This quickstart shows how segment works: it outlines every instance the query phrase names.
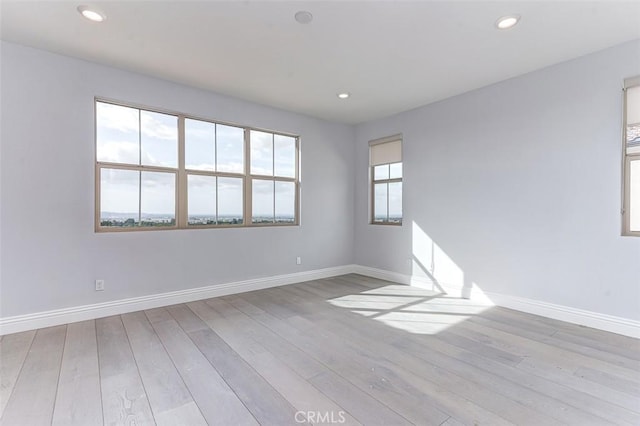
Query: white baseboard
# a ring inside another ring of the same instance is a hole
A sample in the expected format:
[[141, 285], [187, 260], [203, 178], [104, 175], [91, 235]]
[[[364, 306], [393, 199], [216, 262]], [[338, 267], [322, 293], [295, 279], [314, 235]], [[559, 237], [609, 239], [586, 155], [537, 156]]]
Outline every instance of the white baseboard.
[[109, 316], [200, 300], [221, 296], [251, 291], [301, 282], [332, 277], [354, 272], [353, 264], [335, 267], [282, 275], [232, 282], [185, 290], [164, 293], [68, 308], [54, 310], [4, 318], [0, 318], [0, 335], [13, 333]]
[[413, 276], [408, 275], [376, 268], [359, 265], [352, 265], [352, 272], [355, 273], [371, 277], [403, 284], [408, 284], [416, 287], [420, 287], [436, 291], [438, 291], [438, 289], [431, 280], [425, 277]]
[[640, 321], [579, 309], [567, 306], [560, 305], [529, 299], [492, 293], [487, 293], [488, 298], [492, 300], [496, 305], [516, 310], [546, 317], [619, 334], [640, 339]]
[[640, 339], [640, 321], [623, 318], [540, 301], [495, 293], [485, 292], [477, 288], [463, 290], [440, 284], [436, 285], [428, 278], [408, 275], [354, 264], [302, 272], [220, 284], [191, 289], [132, 298], [4, 318], [0, 318], [0, 335], [18, 332], [137, 311], [250, 291], [354, 273], [403, 284], [444, 292], [479, 301], [550, 318], [586, 326]]
[[513, 296], [484, 291], [475, 286], [468, 289], [463, 289], [442, 284], [437, 285], [427, 278], [419, 277], [358, 265], [353, 265], [353, 272], [367, 276], [426, 288], [436, 291], [441, 290], [448, 294], [512, 309], [545, 317], [585, 326], [636, 338], [640, 338], [640, 321], [633, 320], [556, 304]]

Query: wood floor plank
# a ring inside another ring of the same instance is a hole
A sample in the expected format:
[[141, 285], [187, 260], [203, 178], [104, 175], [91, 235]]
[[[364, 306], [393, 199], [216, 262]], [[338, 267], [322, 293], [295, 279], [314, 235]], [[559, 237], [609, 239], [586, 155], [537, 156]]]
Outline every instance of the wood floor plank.
[[[570, 424], [603, 424], [608, 422], [620, 425], [626, 424], [631, 425], [640, 422], [638, 415], [622, 408], [574, 388], [569, 387], [564, 384], [555, 382], [539, 376], [523, 372], [517, 367], [506, 366], [488, 358], [478, 356], [474, 353], [445, 343], [438, 335], [436, 339], [429, 341], [428, 348], [467, 363], [476, 368], [531, 389], [539, 394], [538, 399], [542, 398], [551, 403], [548, 410]], [[426, 345], [410, 345], [404, 348], [414, 353], [425, 350]]]
[[[322, 416], [322, 420], [340, 419], [343, 424], [356, 425], [361, 424], [343, 410], [340, 406], [328, 398], [295, 371], [295, 367], [282, 360], [275, 354], [266, 349], [261, 343], [264, 339], [255, 339], [256, 333], [264, 335], [265, 329], [245, 314], [223, 300], [207, 300], [207, 306], [213, 310], [208, 317], [207, 324], [219, 335], [263, 377], [299, 411], [307, 413], [330, 413]], [[313, 424], [324, 424], [317, 421]], [[218, 311], [214, 310], [217, 305]]]
[[141, 378], [120, 316], [113, 316], [96, 320], [96, 329], [99, 361], [104, 425], [156, 425]]
[[484, 342], [468, 338], [464, 335], [457, 332], [461, 329], [453, 327], [438, 334], [438, 337], [442, 340], [452, 345], [462, 348], [467, 351], [470, 351], [476, 354], [493, 360], [509, 366], [516, 366], [525, 358], [522, 357], [484, 343]]
[[[261, 425], [283, 425], [290, 424], [295, 417], [296, 409], [250, 366], [219, 336], [208, 327], [199, 327], [195, 330], [188, 333], [190, 338], [219, 373]], [[187, 304], [192, 311], [188, 322], [193, 329], [193, 323], [198, 321], [196, 313], [201, 314], [207, 311], [202, 309], [205, 302], [195, 302]], [[182, 312], [183, 318], [177, 319], [181, 326], [187, 312]]]
[[627, 393], [632, 396], [637, 397], [640, 393], [640, 384], [626, 379], [622, 377], [610, 374], [603, 371], [585, 367], [580, 367], [575, 371], [574, 375], [581, 378], [607, 387], [614, 390]]
[[[208, 424], [224, 426], [231, 425], [257, 425], [258, 423], [229, 386], [193, 343], [173, 318], [169, 315], [170, 320], [154, 321], [152, 325], [163, 344]], [[157, 309], [152, 316], [157, 320], [159, 317]], [[162, 318], [166, 318], [163, 314]]]
[[55, 406], [52, 425], [97, 425], [102, 424], [103, 418], [95, 322], [91, 320], [68, 325]]
[[490, 334], [492, 343], [503, 349], [524, 357], [518, 368], [528, 372], [571, 387], [632, 411], [638, 411], [638, 399], [625, 393], [603, 387], [587, 380], [579, 378], [575, 374], [578, 368], [585, 367], [608, 372], [613, 375], [623, 377], [636, 382], [637, 373], [627, 368], [612, 364], [580, 354], [573, 353], [562, 348], [533, 340], [517, 334], [517, 330], [511, 329], [507, 332], [504, 324], [499, 324], [476, 317], [460, 326], [459, 332], [464, 332], [469, 334], [478, 333], [483, 336]]
[[457, 420], [452, 417], [451, 417], [445, 421], [441, 426], [465, 426], [465, 424]]
[[541, 377], [553, 382], [560, 383], [575, 390], [592, 396], [613, 405], [621, 408], [635, 414], [636, 419], [640, 411], [640, 406], [638, 396], [632, 396], [624, 392], [621, 392], [584, 379], [575, 375], [575, 370], [568, 371], [558, 367], [556, 363], [551, 363], [532, 358], [527, 358], [516, 367], [521, 371]]
[[174, 425], [177, 419], [189, 425], [206, 425], [206, 421], [191, 395], [157, 335], [143, 312], [136, 312], [122, 315], [123, 323], [128, 336], [134, 357], [144, 385], [155, 420], [158, 425]]
[[520, 322], [530, 322], [547, 326], [558, 331], [564, 331], [575, 336], [581, 336], [585, 338], [608, 344], [612, 346], [625, 347], [630, 349], [638, 347], [639, 341], [635, 338], [584, 326], [528, 313], [511, 309], [501, 307], [495, 311], [501, 315], [507, 315], [512, 319], [516, 319]]
[[262, 345], [268, 351], [290, 367], [300, 376], [306, 380], [325, 371], [326, 367], [322, 364], [313, 358], [308, 356], [301, 350], [265, 326], [251, 318], [252, 315], [262, 315], [266, 312], [256, 307], [240, 297], [226, 299], [230, 305], [237, 309], [251, 319], [252, 323], [252, 327], [243, 329], [245, 333], [254, 340]]
[[[357, 419], [363, 424], [370, 425], [412, 425], [410, 421], [391, 410], [379, 404], [376, 399], [356, 387], [340, 376], [327, 372], [323, 372], [316, 376], [311, 378], [310, 382], [318, 389], [335, 400], [340, 402], [341, 406], [351, 415]], [[424, 419], [424, 425], [433, 424]]]
[[195, 331], [209, 330], [209, 327], [196, 315], [193, 312], [186, 304], [180, 304], [167, 307], [166, 309], [175, 320], [188, 335]]
[[640, 368], [636, 368], [631, 363], [625, 366], [609, 362], [567, 349], [564, 345], [560, 345], [545, 341], [537, 340], [537, 336], [532, 335], [525, 331], [519, 331], [517, 327], [488, 320], [480, 316], [476, 316], [461, 325], [461, 329], [468, 333], [477, 333], [487, 335], [488, 330], [491, 335], [491, 345], [499, 346], [504, 350], [508, 350], [515, 354], [529, 358], [533, 357], [554, 362], [560, 367], [573, 373], [578, 367], [583, 366], [610, 372], [640, 383]]
[[[635, 372], [640, 370], [640, 343], [634, 347], [627, 347], [617, 346], [595, 341], [582, 335], [577, 335], [572, 332], [561, 330], [557, 330], [550, 335], [540, 333], [539, 331], [523, 329], [521, 326], [523, 323], [521, 319], [517, 326], [519, 335], [543, 343], [594, 359], [620, 366]], [[517, 320], [513, 320], [513, 315], [506, 310], [500, 309], [495, 309], [483, 316], [483, 319], [488, 319], [502, 322], [510, 327], [514, 327]]]
[[38, 330], [22, 367], [20, 374], [7, 404], [0, 423], [4, 426], [39, 425], [47, 425], [51, 424], [58, 382], [67, 326], [63, 325]]
[[2, 418], [3, 413], [9, 398], [12, 392], [28, 352], [36, 333], [36, 330], [12, 334], [4, 336], [0, 343], [0, 418]]
[[[425, 394], [417, 387], [406, 383], [407, 377], [394, 376], [392, 380], [380, 374], [376, 371], [394, 371], [388, 360], [359, 350], [343, 339], [332, 341], [326, 337], [332, 334], [326, 331], [301, 330], [284, 321], [273, 316], [262, 315], [255, 318], [303, 350], [311, 357], [315, 358], [359, 388], [363, 392], [381, 401], [395, 411], [411, 421], [427, 424], [439, 424], [449, 416], [438, 407], [437, 401], [432, 400], [430, 395]], [[269, 306], [259, 306], [268, 310]]]
[[[207, 306], [214, 311], [216, 306], [224, 306], [233, 309], [233, 314], [228, 316], [215, 311], [215, 320], [212, 315], [206, 323], [221, 337], [250, 365], [264, 378], [299, 411], [306, 413], [322, 413], [322, 420], [340, 419], [343, 424], [354, 425], [360, 424], [337, 404], [328, 398], [286, 364], [252, 338], [252, 333], [258, 325], [244, 314], [229, 305], [221, 299], [207, 301]], [[326, 424], [317, 421], [313, 424]], [[229, 312], [228, 308], [224, 312]]]
[[500, 307], [488, 312], [487, 318], [493, 319], [493, 315], [498, 315], [506, 318], [506, 322], [519, 326], [522, 324], [537, 324], [550, 330], [555, 330], [555, 332], [565, 332], [571, 335], [608, 345], [611, 348], [625, 348], [632, 351], [637, 351], [640, 344], [640, 340], [630, 337], [604, 331], [540, 316], [506, 308]]

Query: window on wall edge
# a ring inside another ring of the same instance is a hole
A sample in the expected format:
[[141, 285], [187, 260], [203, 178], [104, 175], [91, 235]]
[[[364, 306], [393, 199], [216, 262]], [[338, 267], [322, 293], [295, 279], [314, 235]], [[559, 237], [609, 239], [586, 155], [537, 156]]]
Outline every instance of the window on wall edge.
[[624, 80], [624, 100], [623, 153], [623, 173], [622, 234], [629, 236], [640, 236], [640, 76]]

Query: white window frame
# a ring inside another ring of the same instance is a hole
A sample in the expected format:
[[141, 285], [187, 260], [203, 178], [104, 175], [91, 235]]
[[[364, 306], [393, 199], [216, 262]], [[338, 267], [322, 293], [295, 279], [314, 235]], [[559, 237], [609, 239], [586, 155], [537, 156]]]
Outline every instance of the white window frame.
[[[129, 103], [101, 97], [94, 97], [94, 153], [95, 175], [95, 232], [129, 232], [186, 229], [192, 230], [203, 229], [217, 229], [274, 226], [300, 226], [300, 136], [295, 134], [219, 121], [161, 109]], [[141, 165], [135, 165], [97, 161], [97, 103], [104, 103], [174, 116], [178, 119], [178, 164], [177, 168]], [[145, 227], [140, 225], [129, 227], [101, 226], [101, 197], [100, 178], [102, 169], [113, 169], [137, 171], [166, 172], [175, 174], [175, 196], [176, 200], [175, 215], [175, 225]], [[185, 169], [185, 119], [190, 119], [217, 124], [242, 128], [244, 132], [244, 169], [242, 173], [219, 172]], [[194, 226], [188, 224], [188, 175], [195, 175], [242, 178], [243, 186], [243, 224], [211, 224]], [[295, 138], [295, 177], [289, 177], [254, 175], [250, 174], [251, 164], [250, 134], [252, 130]], [[282, 181], [294, 183], [294, 222], [252, 223], [252, 188], [251, 183], [253, 178], [277, 182]]]
[[622, 236], [633, 236], [640, 237], [640, 231], [632, 231], [630, 225], [631, 225], [630, 210], [631, 201], [630, 186], [630, 174], [631, 162], [640, 161], [640, 151], [631, 153], [628, 152], [627, 139], [627, 122], [628, 118], [627, 109], [627, 99], [628, 89], [635, 87], [640, 87], [640, 76], [625, 79], [623, 90], [623, 127], [622, 150], [622, 167], [623, 171], [622, 182]]
[[[370, 201], [369, 208], [370, 212], [369, 217], [369, 224], [374, 225], [381, 225], [402, 226], [404, 214], [404, 204], [402, 207], [402, 216], [399, 221], [390, 221], [388, 217], [383, 221], [375, 220], [375, 184], [392, 183], [403, 183], [404, 175], [404, 167], [402, 177], [398, 178], [394, 178], [375, 180], [374, 167], [382, 165], [387, 165], [400, 163], [404, 166], [402, 158], [402, 151], [403, 139], [402, 134], [398, 134], [369, 141], [369, 183], [370, 189], [369, 193]], [[375, 146], [384, 144], [393, 143], [394, 142], [399, 142], [400, 148], [399, 158], [396, 158], [387, 162], [374, 163], [372, 156], [373, 150]], [[387, 210], [388, 212], [389, 194], [387, 191]], [[403, 185], [403, 192], [404, 190], [404, 183]]]

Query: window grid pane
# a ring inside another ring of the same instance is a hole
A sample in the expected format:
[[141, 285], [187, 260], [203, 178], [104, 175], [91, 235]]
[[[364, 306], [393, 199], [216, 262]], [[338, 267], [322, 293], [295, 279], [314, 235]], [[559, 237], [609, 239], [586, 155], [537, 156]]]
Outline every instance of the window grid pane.
[[100, 222], [101, 226], [110, 227], [129, 227], [138, 226], [140, 218], [139, 205], [140, 177], [140, 171], [103, 168], [100, 171], [100, 185], [101, 189], [100, 196]]
[[244, 129], [226, 125], [216, 124], [216, 170], [219, 172], [244, 173]]
[[400, 163], [389, 164], [390, 169], [390, 171], [389, 175], [390, 179], [396, 179], [401, 178], [403, 177], [402, 170], [402, 163], [400, 162]]
[[140, 219], [140, 225], [146, 227], [171, 226], [175, 225], [176, 214], [175, 209], [176, 200], [175, 195], [175, 174], [162, 172], [147, 172], [143, 171], [140, 175], [141, 186], [140, 195], [141, 214]]
[[374, 187], [374, 222], [386, 222], [388, 219], [388, 183], [376, 183]]
[[392, 182], [388, 184], [388, 221], [394, 223], [401, 223], [402, 219], [402, 182]]
[[185, 168], [190, 170], [215, 171], [215, 150], [216, 128], [215, 124], [198, 120], [185, 119]]
[[243, 178], [218, 177], [217, 184], [218, 206], [217, 225], [239, 225], [243, 224], [243, 200]]
[[275, 223], [293, 223], [295, 220], [295, 182], [287, 182], [275, 181]]
[[216, 225], [216, 176], [188, 175], [188, 186], [187, 190], [188, 200], [188, 225], [193, 226]]
[[170, 115], [141, 110], [140, 113], [141, 133], [140, 137], [141, 155], [141, 164], [153, 166], [177, 168], [178, 158], [178, 120], [177, 116]]
[[273, 134], [254, 130], [250, 130], [251, 164], [251, 174], [256, 175], [273, 176]]
[[132, 108], [100, 102], [96, 102], [96, 155], [98, 161], [125, 164], [140, 165], [139, 110]]
[[389, 179], [389, 165], [388, 164], [384, 165], [374, 166], [374, 180], [376, 181]]
[[282, 177], [295, 178], [296, 149], [296, 138], [276, 134], [274, 137], [274, 175], [278, 177]]
[[253, 179], [252, 184], [252, 223], [274, 223], [274, 210], [275, 206], [274, 191], [274, 187], [275, 181], [271, 180], [267, 180]]

